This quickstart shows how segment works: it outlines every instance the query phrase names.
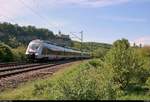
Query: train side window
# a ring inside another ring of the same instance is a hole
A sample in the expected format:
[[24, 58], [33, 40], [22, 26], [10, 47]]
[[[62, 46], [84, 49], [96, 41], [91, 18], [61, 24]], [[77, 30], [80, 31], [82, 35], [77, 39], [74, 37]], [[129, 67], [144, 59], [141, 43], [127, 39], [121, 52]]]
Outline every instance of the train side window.
[[46, 48], [43, 48], [42, 53], [43, 54], [45, 55], [46, 53]]
[[55, 52], [51, 50], [46, 48], [43, 48], [42, 53], [44, 55], [53, 55], [54, 53]]
[[57, 52], [53, 51], [50, 53], [53, 55], [57, 55]]

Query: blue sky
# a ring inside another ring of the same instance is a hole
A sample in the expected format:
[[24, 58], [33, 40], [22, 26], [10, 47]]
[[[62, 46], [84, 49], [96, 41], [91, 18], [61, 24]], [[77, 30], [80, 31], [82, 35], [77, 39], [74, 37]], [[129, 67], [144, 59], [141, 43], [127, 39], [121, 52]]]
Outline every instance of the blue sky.
[[[60, 31], [61, 29], [62, 33], [69, 34], [71, 33], [69, 32], [76, 32], [75, 35], [80, 36], [79, 32], [83, 30], [84, 37], [84, 41], [91, 41], [109, 43], [113, 43], [115, 40], [123, 38], [127, 38], [131, 43], [136, 42], [138, 45], [139, 43], [146, 44], [150, 44], [150, 29], [149, 31], [150, 23], [150, 0], [60, 0], [62, 1], [54, 0], [0, 0], [0, 21], [2, 22], [7, 21], [12, 23], [16, 23], [20, 25], [33, 25], [37, 27], [42, 27], [47, 28], [57, 33], [59, 29]], [[71, 37], [73, 37], [72, 34]]]

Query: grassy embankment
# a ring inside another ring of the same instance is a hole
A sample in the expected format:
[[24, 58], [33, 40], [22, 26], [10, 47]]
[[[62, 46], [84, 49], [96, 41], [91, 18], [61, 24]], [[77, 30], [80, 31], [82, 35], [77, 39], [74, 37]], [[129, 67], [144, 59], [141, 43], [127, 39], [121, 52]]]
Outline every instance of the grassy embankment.
[[[84, 64], [80, 65], [78, 64], [80, 63], [82, 62], [78, 62], [77, 64], [73, 65], [72, 64], [69, 68], [65, 68], [61, 69], [57, 72], [53, 74], [53, 75], [46, 79], [39, 79], [34, 81], [30, 81], [26, 83], [21, 84], [18, 88], [14, 89], [10, 89], [3, 91], [5, 92], [0, 93], [0, 99], [11, 99], [15, 100], [22, 99], [20, 100], [25, 99], [29, 100], [36, 99], [55, 99], [55, 94], [51, 94], [51, 95], [49, 94], [35, 95], [36, 94], [35, 91], [39, 91], [35, 89], [38, 87], [36, 86], [41, 85], [41, 89], [39, 89], [40, 90], [41, 90], [43, 85], [43, 89], [45, 87], [49, 87], [50, 83], [54, 86], [57, 86], [58, 82], [58, 80], [62, 79], [68, 76], [69, 77], [70, 77], [77, 72], [81, 70], [81, 68], [80, 67], [84, 65]], [[84, 63], [88, 62], [86, 61], [84, 61]], [[39, 93], [41, 92], [37, 92], [37, 94]]]
[[62, 69], [57, 72], [52, 76], [46, 79], [38, 80], [26, 83], [25, 85], [22, 85], [15, 89], [10, 89], [0, 93], [0, 99], [27, 100], [59, 100], [63, 99], [63, 100], [67, 99], [71, 100], [73, 99], [78, 100], [92, 100], [96, 99], [109, 100], [115, 99], [124, 100], [150, 100], [150, 95], [149, 97], [150, 92], [149, 91], [145, 91], [144, 88], [145, 87], [149, 88], [149, 86], [145, 86], [148, 84], [138, 85], [131, 85], [127, 88], [124, 90], [119, 89], [118, 85], [115, 85], [112, 79], [113, 75], [113, 70], [109, 67], [107, 67], [103, 61], [96, 59], [98, 60], [94, 60], [86, 61], [81, 64], [78, 63], [67, 68]]

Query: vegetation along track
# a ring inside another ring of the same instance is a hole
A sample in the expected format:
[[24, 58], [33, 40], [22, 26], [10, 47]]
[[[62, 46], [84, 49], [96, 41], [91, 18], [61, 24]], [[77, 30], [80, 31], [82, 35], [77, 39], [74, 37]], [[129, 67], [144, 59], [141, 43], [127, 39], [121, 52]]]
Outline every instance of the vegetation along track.
[[13, 66], [3, 67], [0, 68], [0, 78], [7, 77], [9, 76], [18, 74], [30, 71], [41, 69], [45, 68], [49, 68], [53, 66], [57, 66], [56, 65], [67, 63], [72, 61], [56, 61], [58, 62], [54, 62], [50, 64], [51, 63], [38, 63], [30, 64], [22, 65], [18, 65], [14, 66], [13, 64]]

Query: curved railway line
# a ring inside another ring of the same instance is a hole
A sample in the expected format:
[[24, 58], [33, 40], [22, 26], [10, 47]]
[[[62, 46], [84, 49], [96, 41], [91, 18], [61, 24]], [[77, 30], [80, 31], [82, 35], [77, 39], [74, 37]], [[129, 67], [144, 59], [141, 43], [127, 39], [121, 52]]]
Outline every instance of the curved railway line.
[[30, 64], [28, 65], [19, 65], [11, 67], [8, 67], [0, 68], [0, 79], [2, 77], [6, 77], [12, 75], [19, 74], [25, 72], [32, 71], [33, 70], [37, 70], [42, 68], [51, 67], [49, 66], [53, 64], [47, 64], [49, 65], [45, 64], [47, 65], [41, 64]]
[[34, 80], [46, 78], [52, 75], [59, 70], [64, 68], [68, 68], [71, 65], [79, 63], [82, 63], [81, 60], [67, 60], [63, 61], [53, 61], [50, 63], [46, 62], [48, 63], [28, 63], [24, 64], [26, 63], [18, 64], [18, 63], [14, 65], [14, 63], [12, 66], [9, 64], [4, 65], [3, 63], [3, 67], [0, 67], [0, 90], [1, 92], [10, 88], [16, 88], [18, 85], [23, 84], [26, 82], [34, 81]]
[[50, 67], [66, 63], [73, 62], [71, 61], [59, 61], [55, 62], [54, 64], [54, 62], [50, 64], [51, 63], [34, 63], [30, 64], [24, 63], [14, 63], [4, 64], [0, 64], [0, 78], [2, 78], [14, 75], [23, 73], [27, 72], [41, 69], [50, 68]]
[[14, 66], [27, 64], [24, 62], [20, 63], [16, 62], [10, 62], [8, 63], [0, 63], [0, 69], [1, 67], [5, 67]]

